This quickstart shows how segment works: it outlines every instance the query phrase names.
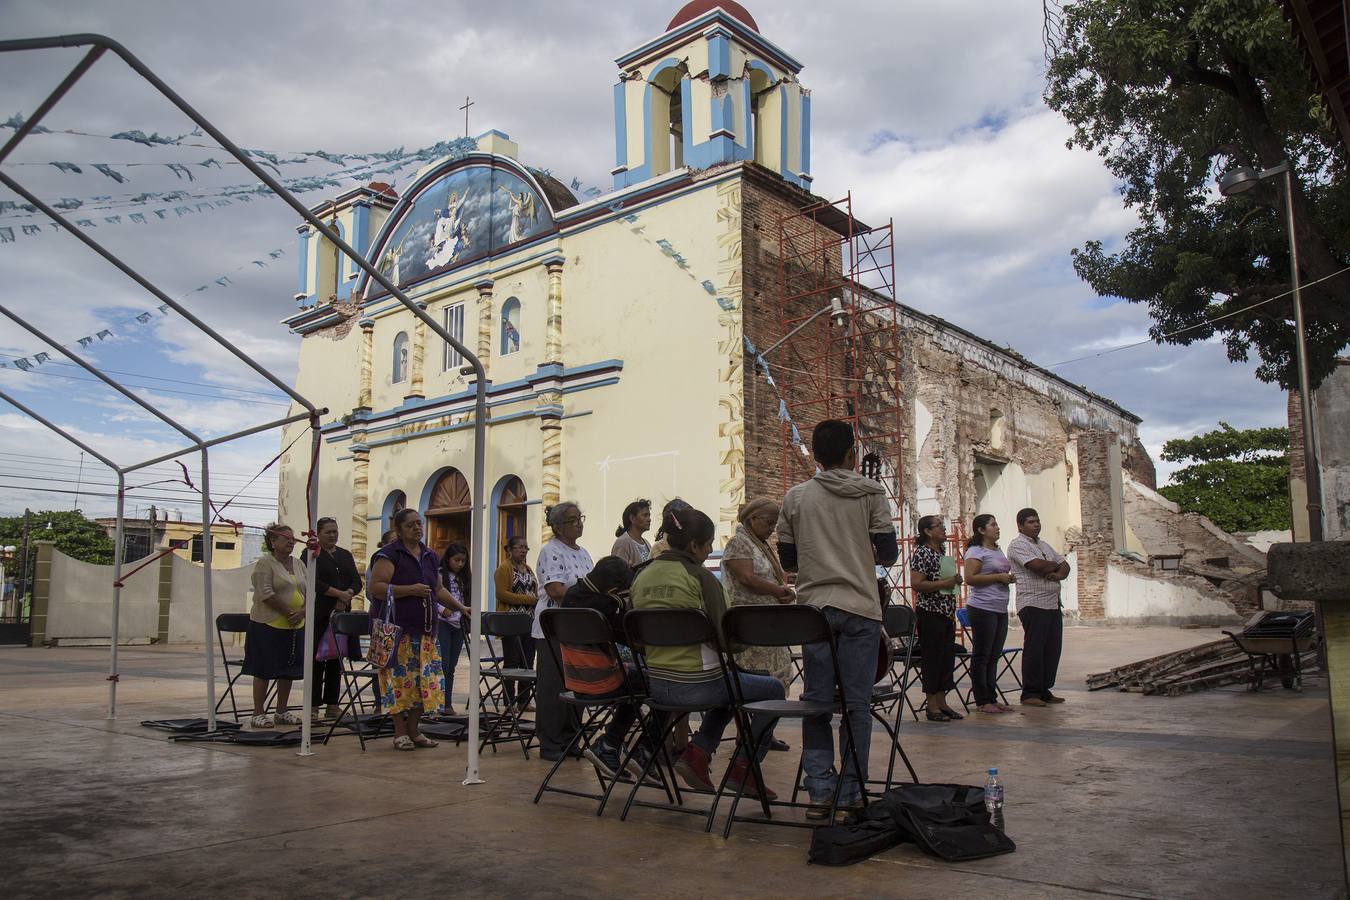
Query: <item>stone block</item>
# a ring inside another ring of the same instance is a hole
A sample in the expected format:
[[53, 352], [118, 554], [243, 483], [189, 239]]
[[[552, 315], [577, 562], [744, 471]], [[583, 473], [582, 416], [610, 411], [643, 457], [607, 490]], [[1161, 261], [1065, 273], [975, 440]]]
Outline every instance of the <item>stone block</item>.
[[1350, 601], [1350, 541], [1310, 543], [1280, 543], [1272, 545], [1268, 553], [1269, 584], [1274, 592], [1283, 599], [1313, 602]]

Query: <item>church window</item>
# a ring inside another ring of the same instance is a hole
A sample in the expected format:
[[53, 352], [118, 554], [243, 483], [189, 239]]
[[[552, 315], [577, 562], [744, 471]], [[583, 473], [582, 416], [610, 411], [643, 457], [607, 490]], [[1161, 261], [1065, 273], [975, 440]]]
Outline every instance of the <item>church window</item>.
[[519, 328], [521, 303], [517, 298], [511, 297], [506, 300], [502, 307], [501, 320], [501, 344], [500, 355], [504, 356], [519, 351], [521, 343]]
[[649, 93], [649, 118], [645, 125], [649, 130], [651, 175], [660, 175], [683, 166], [683, 129], [682, 84], [685, 74], [681, 67], [668, 65], [660, 70], [650, 79], [647, 89]]
[[770, 162], [767, 157], [768, 151], [767, 147], [769, 136], [766, 131], [769, 116], [766, 109], [774, 96], [774, 86], [767, 73], [756, 67], [749, 72], [753, 161], [759, 164], [776, 168], [776, 162]]
[[400, 332], [396, 337], [393, 344], [392, 379], [392, 383], [397, 384], [407, 380], [409, 371], [409, 344], [407, 332]]
[[[464, 330], [465, 308], [463, 302], [445, 308], [443, 312], [443, 327], [458, 341], [463, 345], [464, 337]], [[464, 357], [447, 342], [443, 354], [443, 371], [454, 371], [464, 364]]]

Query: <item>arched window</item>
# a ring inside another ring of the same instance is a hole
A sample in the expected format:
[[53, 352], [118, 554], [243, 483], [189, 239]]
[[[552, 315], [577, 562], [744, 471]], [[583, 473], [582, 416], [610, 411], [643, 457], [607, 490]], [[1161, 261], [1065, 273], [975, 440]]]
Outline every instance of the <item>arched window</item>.
[[505, 356], [520, 350], [521, 338], [519, 330], [521, 303], [516, 297], [509, 297], [503, 305], [501, 315], [501, 342], [500, 355]]
[[766, 68], [761, 65], [750, 69], [749, 74], [749, 86], [753, 158], [756, 163], [774, 168], [778, 160], [768, 161], [768, 146], [772, 137], [768, 132], [769, 118], [766, 108], [771, 102], [774, 95], [774, 84]]
[[684, 166], [683, 151], [684, 131], [683, 120], [682, 81], [688, 76], [683, 66], [668, 60], [656, 69], [649, 81], [647, 88], [649, 99], [647, 128], [650, 136], [649, 142], [651, 155], [649, 162], [651, 175], [659, 175]]
[[383, 509], [383, 530], [394, 530], [394, 516], [407, 506], [406, 494], [400, 490], [394, 490], [386, 499]]
[[396, 384], [407, 381], [409, 369], [409, 344], [407, 332], [400, 332], [396, 337], [393, 344], [392, 375], [392, 383]]

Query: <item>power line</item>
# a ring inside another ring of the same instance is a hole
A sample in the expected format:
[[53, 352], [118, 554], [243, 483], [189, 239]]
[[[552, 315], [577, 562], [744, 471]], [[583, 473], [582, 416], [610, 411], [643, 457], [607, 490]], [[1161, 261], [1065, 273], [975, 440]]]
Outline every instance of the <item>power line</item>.
[[[0, 483], [0, 489], [16, 490], [20, 491], [64, 494], [69, 495], [78, 493], [74, 490], [66, 489], [34, 487], [27, 485], [16, 485]], [[154, 501], [179, 505], [183, 504], [182, 499], [157, 497], [142, 497], [136, 499], [146, 502]], [[276, 505], [264, 505], [244, 503], [237, 503], [232, 506], [248, 509], [275, 511]], [[91, 492], [83, 490], [79, 492], [83, 496], [116, 499], [116, 493]]]
[[[55, 457], [0, 450], [0, 457], [8, 456], [41, 461], [48, 464], [74, 468], [78, 460], [72, 457]], [[139, 471], [149, 474], [162, 470], [178, 474], [178, 469], [171, 463], [160, 463]], [[216, 472], [213, 468], [211, 475], [213, 479], [219, 476], [223, 476], [227, 478], [251, 478], [254, 473], [227, 471]]]
[[[132, 372], [101, 367], [101, 371], [108, 374], [114, 374], [179, 384], [206, 387], [235, 392], [245, 393], [279, 399], [283, 396], [272, 390], [272, 392], [232, 387], [215, 383], [204, 382], [177, 378], [169, 378], [137, 372]], [[24, 357], [29, 354], [20, 347], [0, 347], [0, 351], [7, 353], [17, 353]], [[50, 361], [43, 366], [59, 366], [67, 368], [80, 369], [76, 364], [57, 361]], [[30, 368], [29, 372], [39, 371]]]
[[[245, 398], [178, 390], [150, 385], [123, 383], [123, 387], [134, 388], [163, 393], [237, 402], [248, 402], [258, 404], [289, 408], [289, 403], [268, 402], [261, 400], [249, 400]], [[41, 368], [32, 368], [27, 370], [27, 374], [38, 374], [88, 383], [103, 384], [100, 380], [62, 373], [47, 371]], [[221, 390], [232, 390], [226, 387]]]
[[[1043, 368], [1050, 369], [1078, 362], [1094, 359], [1113, 353], [1149, 344], [1160, 343], [1172, 337], [1216, 323], [1290, 296], [1294, 293], [1292, 289], [1283, 293], [1193, 325], [1188, 326], [1157, 336], [1130, 343], [1108, 348], [1096, 353], [1051, 364]], [[1301, 285], [1300, 289], [1313, 286], [1350, 271], [1350, 267], [1346, 267], [1321, 278]]]
[[[56, 477], [0, 471], [0, 477], [34, 481], [54, 482], [60, 484], [69, 484], [73, 481], [67, 477]], [[141, 488], [153, 486], [159, 493], [182, 493], [186, 495], [182, 499], [186, 501], [200, 497], [200, 493], [196, 492], [185, 485], [181, 488], [156, 483], [152, 485], [142, 485]], [[77, 493], [81, 483], [92, 487], [115, 488], [115, 484], [99, 481], [92, 481], [87, 483], [77, 482]], [[273, 498], [263, 494], [243, 495], [247, 499], [265, 502]], [[128, 487], [129, 492], [133, 490], [138, 486], [133, 485]], [[141, 495], [137, 493], [132, 499], [138, 499]]]

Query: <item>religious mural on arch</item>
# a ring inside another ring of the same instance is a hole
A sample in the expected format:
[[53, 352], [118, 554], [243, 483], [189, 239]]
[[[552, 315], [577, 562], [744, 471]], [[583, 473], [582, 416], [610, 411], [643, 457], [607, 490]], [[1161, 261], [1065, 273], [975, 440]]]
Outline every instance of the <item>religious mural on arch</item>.
[[552, 228], [553, 222], [547, 202], [520, 177], [502, 169], [486, 166], [474, 166], [454, 171], [420, 189], [412, 205], [386, 239], [378, 255], [379, 270], [398, 285], [428, 273], [453, 266], [529, 238]]

